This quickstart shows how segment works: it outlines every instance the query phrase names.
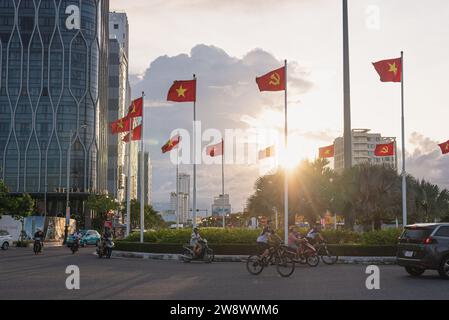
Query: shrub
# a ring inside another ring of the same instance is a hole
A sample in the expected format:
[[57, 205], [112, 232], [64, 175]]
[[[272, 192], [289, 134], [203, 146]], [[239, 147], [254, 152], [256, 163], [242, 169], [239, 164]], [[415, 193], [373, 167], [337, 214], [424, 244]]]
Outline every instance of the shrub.
[[368, 245], [393, 245], [398, 243], [398, 239], [402, 232], [402, 230], [400, 229], [388, 229], [384, 230], [372, 231], [361, 234], [362, 238], [362, 243]]

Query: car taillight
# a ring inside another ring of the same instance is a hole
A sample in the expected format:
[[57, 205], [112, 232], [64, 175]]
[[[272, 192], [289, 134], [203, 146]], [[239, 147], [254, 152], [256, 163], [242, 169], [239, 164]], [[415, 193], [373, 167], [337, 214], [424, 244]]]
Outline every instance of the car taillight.
[[427, 237], [424, 241], [424, 244], [433, 244], [437, 243], [436, 239], [435, 239], [431, 237]]

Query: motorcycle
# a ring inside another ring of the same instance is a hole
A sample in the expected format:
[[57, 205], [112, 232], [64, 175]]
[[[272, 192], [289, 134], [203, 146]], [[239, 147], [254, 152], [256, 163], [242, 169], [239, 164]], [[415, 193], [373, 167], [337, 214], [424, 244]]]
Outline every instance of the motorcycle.
[[189, 244], [183, 246], [183, 254], [180, 255], [181, 260], [186, 263], [197, 260], [199, 261], [203, 261], [207, 263], [212, 263], [214, 259], [214, 254], [213, 249], [209, 248], [208, 244], [206, 239], [203, 239], [198, 242], [201, 244], [202, 248], [201, 252], [197, 257], [194, 251], [194, 247]]
[[112, 250], [114, 246], [114, 242], [112, 241], [112, 237], [111, 237], [104, 239], [103, 237], [96, 251], [99, 258], [105, 257], [109, 259], [110, 259], [112, 254]]
[[293, 255], [293, 261], [302, 264], [307, 264], [312, 267], [316, 267], [319, 263], [319, 257], [317, 252], [315, 248], [308, 243], [308, 241], [303, 239], [303, 243], [298, 244], [304, 248], [302, 252], [298, 250], [293, 251], [289, 250]]
[[74, 253], [77, 252], [79, 248], [79, 239], [77, 238], [73, 240], [73, 243], [72, 243], [70, 248], [72, 252], [72, 254], [76, 254]]
[[41, 244], [42, 239], [40, 238], [35, 238], [34, 240], [33, 250], [36, 255], [42, 252], [42, 242]]

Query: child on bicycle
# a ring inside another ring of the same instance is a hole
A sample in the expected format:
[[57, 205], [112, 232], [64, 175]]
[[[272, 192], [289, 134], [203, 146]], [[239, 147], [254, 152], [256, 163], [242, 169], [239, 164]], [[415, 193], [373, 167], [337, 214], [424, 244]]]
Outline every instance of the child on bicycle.
[[261, 233], [258, 237], [257, 239], [257, 243], [260, 249], [260, 252], [262, 252], [261, 257], [264, 258], [268, 256], [270, 251], [270, 242], [272, 242], [271, 238], [275, 233], [275, 232], [271, 225], [271, 220], [268, 220], [266, 225], [263, 229]]

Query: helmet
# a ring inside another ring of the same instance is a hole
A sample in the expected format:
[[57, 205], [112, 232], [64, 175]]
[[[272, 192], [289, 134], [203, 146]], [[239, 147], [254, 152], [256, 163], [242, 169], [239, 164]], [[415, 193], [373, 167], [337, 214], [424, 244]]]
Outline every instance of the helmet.
[[198, 227], [194, 227], [193, 231], [198, 232], [199, 230], [199, 228]]

